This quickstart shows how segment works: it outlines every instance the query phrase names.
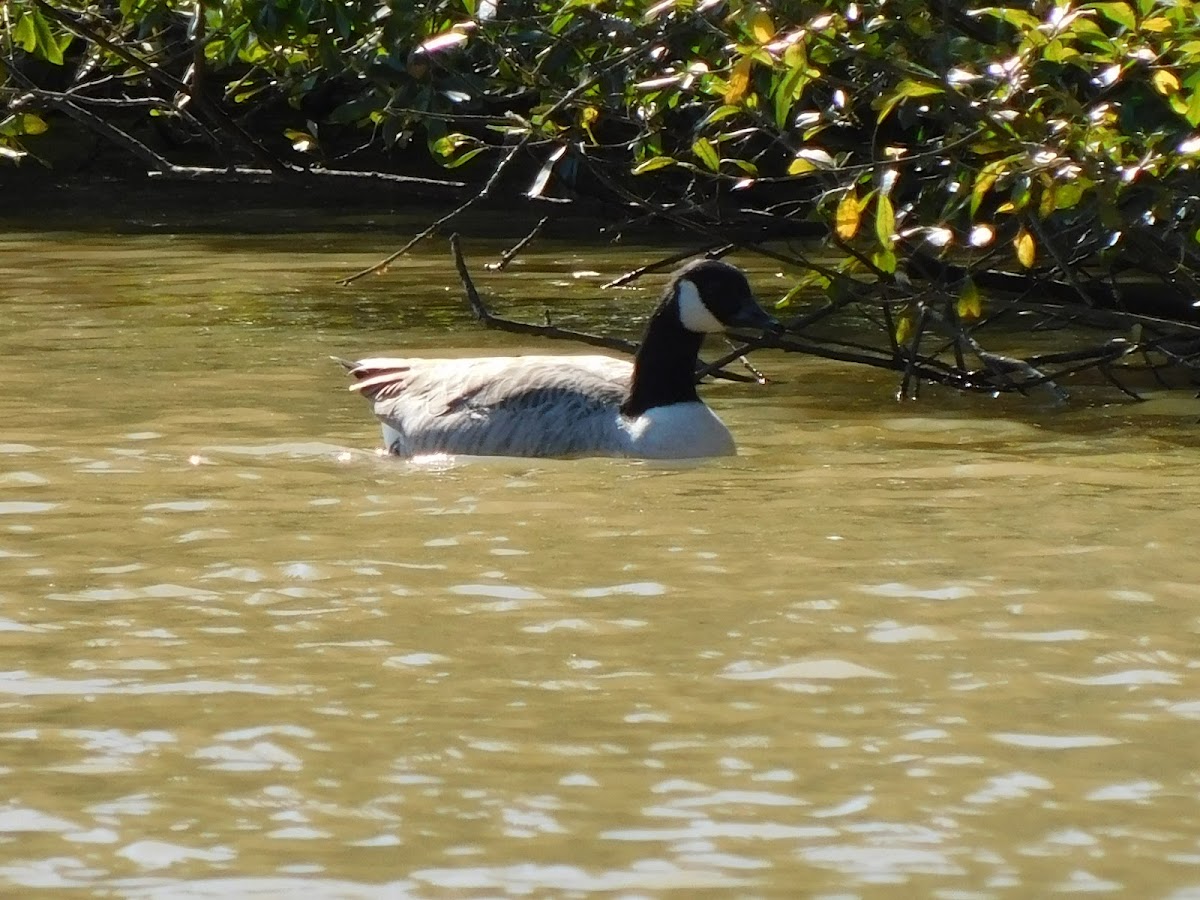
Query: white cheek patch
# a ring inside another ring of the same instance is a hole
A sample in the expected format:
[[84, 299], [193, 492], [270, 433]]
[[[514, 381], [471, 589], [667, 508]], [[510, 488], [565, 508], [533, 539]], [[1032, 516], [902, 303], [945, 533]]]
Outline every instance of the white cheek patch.
[[694, 282], [689, 279], [683, 279], [678, 282], [676, 297], [681, 323], [685, 329], [698, 333], [721, 333], [726, 330], [724, 325], [718, 320], [704, 303]]

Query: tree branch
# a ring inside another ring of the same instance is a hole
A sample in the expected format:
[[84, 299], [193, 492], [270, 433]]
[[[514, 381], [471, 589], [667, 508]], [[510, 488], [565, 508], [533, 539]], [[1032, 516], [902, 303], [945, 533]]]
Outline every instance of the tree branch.
[[550, 217], [543, 217], [526, 236], [519, 241], [512, 247], [503, 252], [498, 262], [486, 265], [485, 268], [492, 271], [503, 271], [516, 256], [538, 236]]
[[[484, 326], [512, 333], [538, 336], [556, 340], [568, 340], [632, 355], [636, 354], [639, 345], [635, 342], [618, 338], [565, 329], [550, 324], [540, 325], [512, 320], [497, 316], [490, 312], [484, 304], [475, 287], [462, 253], [458, 233], [450, 235], [450, 245], [455, 265], [467, 299], [473, 314]], [[739, 382], [756, 382], [760, 379], [724, 371], [711, 372], [714, 377]], [[697, 370], [697, 382], [707, 373], [706, 366]]]
[[[378, 263], [339, 281], [339, 285], [347, 285], [367, 275], [381, 271], [414, 246], [433, 234], [443, 225], [451, 221], [479, 201], [489, 197], [500, 177], [520, 150], [524, 149], [533, 138], [532, 126], [500, 161], [480, 192], [455, 209], [440, 218], [396, 251]], [[619, 55], [567, 93], [541, 115], [548, 121], [552, 116], [599, 82], [606, 74], [636, 56], [649, 50], [647, 46], [639, 45]]]
[[473, 314], [484, 326], [512, 333], [531, 335], [558, 340], [571, 340], [631, 355], [635, 353], [638, 346], [635, 342], [561, 328], [551, 325], [538, 325], [511, 320], [494, 315], [487, 309], [476, 290], [463, 256], [458, 234], [450, 235], [450, 246], [457, 271]]
[[105, 49], [136, 68], [158, 84], [176, 93], [188, 96], [194, 105], [213, 121], [223, 132], [228, 134], [240, 145], [266, 166], [281, 175], [290, 168], [278, 160], [219, 107], [184, 83], [120, 45], [105, 37], [92, 27], [74, 19], [52, 6], [45, 0], [31, 0], [38, 10], [76, 35]]

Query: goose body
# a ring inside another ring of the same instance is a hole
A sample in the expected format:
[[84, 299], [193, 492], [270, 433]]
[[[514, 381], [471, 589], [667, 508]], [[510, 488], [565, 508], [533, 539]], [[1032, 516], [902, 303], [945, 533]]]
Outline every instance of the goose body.
[[676, 271], [649, 323], [644, 340], [633, 362], [600, 355], [540, 355], [460, 359], [370, 358], [343, 363], [357, 382], [350, 387], [372, 401], [389, 452], [406, 457], [435, 453], [537, 457], [620, 456], [659, 459], [677, 459], [732, 455], [737, 451], [730, 431], [696, 394], [694, 372], [703, 335], [737, 326], [765, 328], [775, 323], [756, 303], [743, 274], [729, 263], [702, 259]]

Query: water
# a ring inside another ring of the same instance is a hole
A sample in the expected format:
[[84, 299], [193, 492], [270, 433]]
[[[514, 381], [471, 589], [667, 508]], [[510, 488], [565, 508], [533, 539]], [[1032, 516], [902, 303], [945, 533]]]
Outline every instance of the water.
[[[704, 393], [741, 441], [739, 458], [682, 467], [620, 460], [404, 462], [376, 457], [377, 429], [328, 356], [401, 350], [497, 353], [546, 345], [479, 330], [467, 317], [442, 246], [346, 290], [331, 283], [389, 250], [389, 237], [336, 234], [194, 236], [8, 232], [0, 241], [0, 416], [0, 894], [147, 898], [604, 896], [1023, 897], [1075, 894], [1200, 898], [1200, 698], [1197, 694], [1200, 561], [1188, 548], [1200, 525], [1194, 398], [1165, 392], [1138, 406], [1084, 385], [1070, 407], [929, 392], [919, 404], [895, 405], [893, 376], [801, 358], [757, 357], [776, 385], [710, 385]], [[549, 302], [557, 322], [635, 331], [650, 294], [626, 291], [596, 308], [597, 285], [654, 252], [541, 244], [509, 274], [482, 274], [498, 244], [466, 243], [497, 306], [534, 319]], [[754, 281], [771, 297], [773, 270], [755, 268]]]

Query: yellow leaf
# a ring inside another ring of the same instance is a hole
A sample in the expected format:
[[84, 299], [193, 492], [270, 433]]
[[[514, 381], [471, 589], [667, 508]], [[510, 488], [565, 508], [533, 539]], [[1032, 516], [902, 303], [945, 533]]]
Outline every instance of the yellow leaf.
[[737, 103], [745, 94], [749, 86], [750, 76], [753, 60], [748, 56], [743, 56], [733, 67], [724, 96], [724, 103], [729, 104]]
[[751, 18], [750, 26], [754, 39], [760, 44], [765, 44], [771, 41], [777, 31], [769, 13], [762, 8], [758, 8]]
[[972, 198], [970, 207], [972, 216], [976, 213], [984, 197], [996, 183], [999, 177], [1004, 171], [1005, 164], [1001, 162], [994, 162], [985, 165], [976, 178], [972, 193]]
[[1153, 73], [1151, 80], [1156, 90], [1163, 95], [1169, 95], [1177, 92], [1180, 88], [1180, 83], [1177, 77], [1170, 71], [1165, 69], [1161, 69]]
[[862, 208], [859, 203], [857, 192], [852, 190], [847, 192], [839, 203], [835, 218], [835, 228], [837, 236], [843, 240], [851, 240], [857, 232], [860, 225]]
[[982, 299], [978, 289], [973, 280], [968, 278], [956, 303], [956, 311], [959, 318], [965, 321], [974, 321], [982, 316]]
[[893, 205], [887, 196], [880, 194], [876, 198], [876, 212], [875, 225], [876, 235], [882, 248], [890, 251], [894, 243], [895, 223], [895, 213]]
[[996, 208], [996, 213], [1011, 213], [1015, 211], [1016, 207], [1011, 201], [1006, 201]]
[[1026, 229], [1022, 228], [1014, 239], [1013, 244], [1019, 262], [1026, 268], [1030, 268], [1034, 265], [1036, 254], [1036, 250], [1034, 238]]
[[1142, 31], [1157, 32], [1162, 32], [1172, 30], [1172, 22], [1166, 17], [1159, 16], [1147, 18], [1143, 20], [1140, 27]]
[[1038, 212], [1039, 218], [1046, 219], [1056, 208], [1056, 190], [1054, 182], [1051, 182], [1042, 186]]
[[813, 171], [819, 168], [811, 161], [802, 157], [796, 157], [789, 165], [787, 171], [789, 175], [798, 175]]
[[647, 160], [639, 164], [632, 169], [632, 174], [637, 175], [652, 171], [669, 166], [674, 165], [676, 161], [669, 157], [659, 156]]
[[703, 162], [706, 167], [715, 172], [719, 170], [720, 164], [720, 159], [717, 151], [710, 141], [703, 137], [701, 137], [694, 142], [692, 149], [694, 154]]
[[583, 128], [587, 133], [592, 142], [596, 144], [596, 139], [592, 131], [592, 125], [599, 119], [599, 112], [597, 108], [593, 106], [585, 106], [581, 112], [581, 124]]
[[911, 307], [905, 307], [895, 321], [895, 339], [898, 344], [905, 344], [911, 335], [913, 330], [913, 313]]

